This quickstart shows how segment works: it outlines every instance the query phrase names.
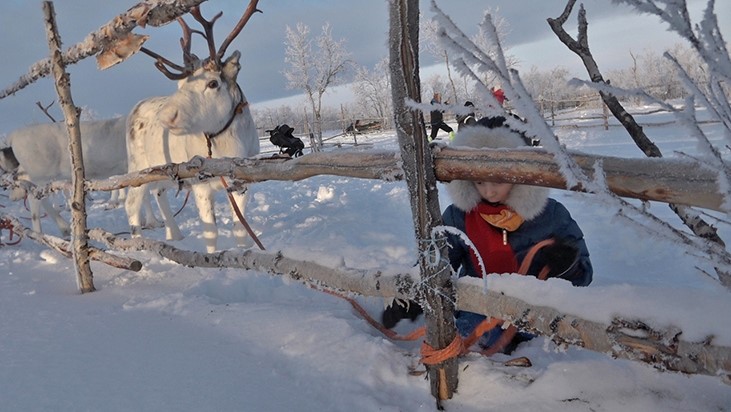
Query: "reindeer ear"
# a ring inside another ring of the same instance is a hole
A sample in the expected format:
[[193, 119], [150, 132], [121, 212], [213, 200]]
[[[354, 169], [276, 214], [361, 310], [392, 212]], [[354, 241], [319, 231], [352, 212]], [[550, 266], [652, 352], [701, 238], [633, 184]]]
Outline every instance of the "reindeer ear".
[[222, 69], [222, 73], [226, 79], [235, 80], [237, 76], [240, 69], [239, 59], [240, 59], [240, 51], [235, 51], [230, 57], [226, 59], [223, 65]]

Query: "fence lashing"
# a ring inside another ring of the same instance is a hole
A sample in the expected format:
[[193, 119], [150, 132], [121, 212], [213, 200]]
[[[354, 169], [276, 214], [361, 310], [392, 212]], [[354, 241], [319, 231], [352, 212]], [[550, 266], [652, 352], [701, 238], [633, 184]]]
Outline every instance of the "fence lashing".
[[[22, 237], [15, 233], [14, 227], [10, 220], [6, 219], [0, 219], [0, 246], [9, 246], [18, 244], [22, 239]], [[9, 241], [3, 242], [2, 239], [2, 230], [9, 230], [9, 235], [8, 237]], [[15, 241], [12, 241], [14, 236], [16, 236], [19, 238]], [[1, 205], [0, 206], [5, 207]]]

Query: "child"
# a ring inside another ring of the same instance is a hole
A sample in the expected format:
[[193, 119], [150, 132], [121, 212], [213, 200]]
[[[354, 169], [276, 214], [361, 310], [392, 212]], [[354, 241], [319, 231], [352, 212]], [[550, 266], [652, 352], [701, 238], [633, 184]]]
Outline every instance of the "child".
[[[592, 280], [593, 270], [582, 232], [565, 207], [557, 201], [548, 197], [548, 189], [534, 186], [456, 180], [446, 184], [446, 189], [453, 202], [443, 213], [443, 223], [458, 229], [468, 237], [477, 248], [488, 273], [515, 273], [526, 254], [537, 243], [546, 239], [554, 239], [555, 243], [542, 249], [535, 257], [527, 275], [536, 276], [545, 266], [549, 271], [547, 276], [564, 279], [576, 286], [587, 286]], [[472, 127], [464, 128], [455, 138], [451, 145], [457, 147], [490, 148], [517, 148], [526, 145], [525, 139], [519, 134], [502, 125], [494, 128]], [[450, 264], [461, 276], [481, 277], [482, 273], [473, 252], [458, 235], [448, 234]], [[456, 311], [456, 325], [461, 335], [468, 336], [486, 316], [466, 311]], [[502, 334], [502, 329], [496, 328], [480, 337], [478, 343], [483, 349], [491, 347]], [[384, 311], [384, 319], [395, 325], [394, 319], [402, 310], [393, 306]], [[517, 343], [531, 336], [518, 334], [510, 346], [500, 349], [508, 354]]]

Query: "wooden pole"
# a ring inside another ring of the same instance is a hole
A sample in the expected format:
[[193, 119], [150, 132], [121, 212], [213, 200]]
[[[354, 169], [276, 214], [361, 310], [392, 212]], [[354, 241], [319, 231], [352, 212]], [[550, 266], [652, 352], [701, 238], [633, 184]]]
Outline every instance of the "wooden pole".
[[56, 27], [53, 3], [49, 1], [43, 1], [43, 8], [53, 72], [55, 79], [55, 85], [60, 104], [63, 110], [69, 134], [69, 147], [72, 169], [72, 186], [71, 213], [72, 217], [71, 228], [71, 240], [72, 252], [77, 272], [77, 285], [82, 293], [95, 291], [90, 263], [87, 232], [86, 227], [86, 214], [84, 180], [85, 180], [79, 123], [80, 110], [74, 104], [70, 90], [70, 76], [65, 70], [65, 65], [62, 59], [60, 37]]
[[[420, 101], [420, 87], [418, 54], [419, 0], [395, 0], [389, 2], [390, 18], [389, 40], [391, 81], [395, 126], [398, 137], [404, 173], [409, 190], [417, 242], [422, 280], [418, 287], [419, 300], [425, 311], [426, 343], [437, 351], [447, 348], [457, 336], [454, 316], [455, 302], [449, 262], [443, 259], [437, 261], [436, 256], [448, 256], [446, 239], [434, 239], [430, 229], [442, 223], [431, 149], [427, 144], [426, 131], [422, 114], [407, 107], [406, 100]], [[437, 409], [442, 409], [441, 401], [452, 397], [457, 388], [458, 380], [457, 358], [451, 357], [439, 363], [427, 366], [432, 395], [437, 399]]]

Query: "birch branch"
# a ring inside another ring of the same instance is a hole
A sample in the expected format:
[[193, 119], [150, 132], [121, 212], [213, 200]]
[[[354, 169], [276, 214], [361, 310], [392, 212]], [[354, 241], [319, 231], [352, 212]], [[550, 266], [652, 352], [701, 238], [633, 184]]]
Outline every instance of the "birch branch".
[[483, 285], [457, 281], [458, 307], [463, 310], [485, 314], [508, 320], [523, 330], [533, 331], [552, 338], [556, 343], [574, 345], [620, 358], [648, 363], [658, 368], [680, 372], [716, 376], [720, 374], [728, 374], [731, 369], [731, 347], [717, 346], [708, 341], [692, 342], [681, 340], [682, 331], [670, 325], [664, 329], [653, 329], [645, 322], [639, 320], [616, 318], [608, 325], [564, 314], [554, 308], [532, 305], [517, 298], [490, 291], [484, 294]]
[[[71, 246], [69, 241], [53, 236], [33, 231], [21, 224], [19, 220], [9, 215], [0, 215], [0, 220], [6, 220], [12, 224], [14, 232], [22, 238], [30, 239], [38, 243], [56, 251], [68, 258], [72, 258]], [[90, 259], [106, 264], [113, 267], [129, 270], [136, 272], [143, 268], [140, 261], [127, 257], [114, 255], [100, 249], [90, 246], [89, 249], [89, 255]]]
[[[404, 179], [401, 163], [394, 152], [343, 152], [333, 153], [319, 152], [289, 160], [279, 159], [209, 159], [197, 157], [189, 162], [159, 166], [105, 180], [87, 181], [87, 189], [107, 191], [156, 181], [193, 179], [203, 179], [216, 176], [230, 177], [244, 182], [279, 181], [295, 181], [319, 175], [345, 176], [390, 181], [400, 181]], [[571, 155], [587, 176], [594, 176], [594, 165], [601, 163], [609, 189], [620, 196], [638, 199], [692, 205], [723, 212], [723, 197], [719, 194], [715, 173], [704, 168], [697, 162], [688, 159], [634, 158], [622, 158], [591, 155], [572, 151]], [[548, 187], [566, 190], [566, 181], [551, 154], [540, 148], [508, 149], [479, 149], [469, 150], [445, 147], [432, 147], [436, 177], [438, 181], [465, 180], [499, 181]], [[570, 189], [576, 191], [585, 191], [580, 185]]]
[[[201, 4], [207, 0], [146, 0], [135, 5], [125, 12], [119, 15], [93, 33], [89, 34], [83, 41], [67, 49], [62, 55], [62, 60], [65, 65], [73, 64], [113, 46], [119, 40], [127, 40], [132, 30], [137, 26], [144, 27], [148, 24], [152, 26], [161, 26], [189, 12], [190, 9]], [[10, 96], [41, 78], [47, 76], [51, 73], [51, 62], [49, 57], [35, 63], [29, 68], [29, 72], [23, 75], [14, 83], [0, 93], [0, 99]]]
[[[661, 369], [689, 373], [715, 376], [731, 372], [731, 347], [713, 345], [710, 341], [690, 342], [681, 339], [682, 331], [672, 326], [662, 329], [653, 329], [641, 320], [616, 318], [608, 325], [565, 314], [551, 307], [532, 305], [518, 298], [492, 291], [485, 293], [482, 285], [461, 278], [456, 283], [457, 308], [507, 320], [522, 329], [547, 336], [559, 344], [578, 346], [618, 358], [644, 362]], [[411, 273], [387, 273], [348, 268], [332, 268], [313, 262], [289, 258], [280, 253], [262, 252], [251, 249], [243, 251], [235, 250], [206, 253], [182, 250], [161, 242], [144, 238], [122, 239], [100, 229], [92, 229], [89, 234], [91, 238], [119, 251], [147, 251], [186, 266], [216, 268], [226, 267], [260, 271], [272, 275], [283, 276], [318, 287], [356, 293], [365, 296], [390, 298], [415, 299], [421, 285]]]

